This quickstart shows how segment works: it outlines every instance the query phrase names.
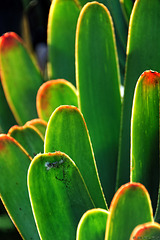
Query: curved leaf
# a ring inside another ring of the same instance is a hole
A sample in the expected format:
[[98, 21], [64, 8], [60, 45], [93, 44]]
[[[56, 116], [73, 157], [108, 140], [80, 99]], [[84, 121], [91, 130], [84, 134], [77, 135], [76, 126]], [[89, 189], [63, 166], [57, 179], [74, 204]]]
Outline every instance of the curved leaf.
[[93, 210], [88, 210], [82, 217], [79, 223], [77, 230], [77, 240], [103, 240], [105, 237], [106, 224], [107, 218], [109, 213], [105, 210], [101, 209], [91, 209]]
[[28, 194], [27, 183], [27, 173], [29, 165], [30, 165], [31, 159], [18, 143], [18, 142], [11, 137], [3, 134], [0, 137], [0, 196], [12, 220], [18, 229], [23, 238], [29, 240], [33, 239], [38, 240], [39, 238], [35, 223], [33, 216]]
[[157, 204], [159, 184], [159, 111], [160, 101], [159, 97], [160, 85], [160, 73], [149, 71], [145, 71], [140, 77], [137, 83], [135, 90], [133, 105], [132, 113], [131, 132], [131, 181], [135, 182], [139, 182], [143, 184], [147, 189], [150, 195], [152, 202], [153, 209], [155, 210]]
[[33, 160], [29, 169], [28, 176], [28, 184], [31, 202], [34, 213], [35, 218], [40, 235], [42, 240], [49, 240], [53, 239], [60, 240], [64, 239], [67, 240], [75, 240], [76, 233], [76, 229], [79, 221], [83, 213], [88, 210], [94, 207], [94, 206], [84, 182], [78, 169], [72, 160], [65, 154], [60, 152], [55, 152], [57, 153], [40, 154], [36, 156]]
[[45, 120], [39, 119], [32, 119], [32, 120], [27, 122], [25, 125], [33, 126], [34, 127], [41, 133], [44, 138], [45, 135], [46, 128], [47, 126], [47, 122], [43, 121]]
[[159, 24], [160, 14], [160, 0], [137, 0], [134, 5], [130, 22], [127, 49], [126, 72], [125, 79], [124, 88], [125, 86], [122, 114], [121, 130], [120, 134], [121, 138], [118, 168], [119, 170], [117, 180], [117, 188], [123, 184], [129, 181], [129, 177], [130, 167], [129, 165], [130, 161], [130, 133], [131, 113], [134, 91], [136, 83], [140, 75], [145, 71], [151, 69], [155, 71], [160, 71], [160, 41], [156, 40], [160, 38]]
[[158, 240], [160, 237], [160, 224], [153, 222], [155, 223], [148, 223], [137, 226], [132, 233], [130, 239], [131, 240], [136, 239], [134, 240], [143, 239], [154, 239], [152, 240], [156, 239]]
[[99, 180], [95, 161], [91, 144], [87, 128], [85, 122], [81, 113], [76, 107], [72, 106], [61, 106], [54, 111], [48, 123], [45, 139], [45, 144], [44, 148], [45, 153], [57, 151], [62, 151], [69, 155], [73, 160], [77, 166], [80, 171], [89, 191], [94, 203], [96, 207], [107, 208], [101, 187]]
[[109, 211], [110, 213], [107, 220], [106, 234], [105, 239], [108, 240], [118, 239], [119, 240], [128, 240], [133, 230], [137, 225], [142, 224], [148, 222], [153, 222], [153, 215], [150, 198], [148, 193], [144, 186], [142, 184], [138, 183], [128, 183], [124, 185], [123, 185], [116, 193], [112, 201]]
[[61, 105], [73, 105], [77, 107], [78, 105], [77, 91], [76, 90], [74, 86], [69, 82], [65, 80], [61, 79], [57, 80], [54, 80], [48, 81], [42, 85], [38, 91], [37, 96], [37, 111], [40, 118], [48, 122], [49, 118], [54, 110]]
[[39, 88], [43, 82], [41, 75], [35, 64], [27, 51], [20, 38], [16, 33], [11, 32], [7, 33], [0, 37], [0, 63], [2, 80], [2, 84], [7, 100], [17, 122], [22, 125], [27, 121], [37, 117], [36, 106], [36, 95]]
[[89, 3], [84, 6], [79, 17], [76, 36], [76, 65], [77, 85], [79, 96], [79, 106], [84, 116], [89, 131], [100, 176], [105, 195], [109, 204], [115, 192], [116, 175], [118, 152], [120, 121], [121, 102], [120, 91], [120, 80], [116, 49], [113, 28], [113, 24], [109, 12], [105, 6], [96, 2]]
[[8, 135], [12, 137], [18, 141], [29, 154], [32, 158], [37, 154], [43, 152], [44, 144], [43, 137], [40, 133], [36, 128], [32, 126], [25, 125], [21, 127], [17, 126], [14, 126], [9, 130]]

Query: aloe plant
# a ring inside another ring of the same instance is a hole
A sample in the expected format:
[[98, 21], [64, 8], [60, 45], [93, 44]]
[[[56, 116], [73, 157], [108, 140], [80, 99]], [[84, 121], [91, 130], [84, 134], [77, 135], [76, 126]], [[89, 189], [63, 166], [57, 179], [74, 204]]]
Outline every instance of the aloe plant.
[[[48, 22], [48, 66], [47, 70], [48, 78], [46, 82], [35, 61], [18, 35], [14, 33], [7, 33], [2, 36], [0, 42], [0, 64], [2, 83], [3, 109], [5, 110], [1, 118], [1, 127], [3, 132], [0, 136], [0, 196], [13, 222], [24, 239], [74, 239], [78, 240], [93, 239], [105, 240], [151, 238], [160, 237], [159, 146], [159, 85], [160, 81], [159, 54], [160, 47], [157, 39], [159, 35], [157, 29], [159, 18], [160, 4], [158, 0], [136, 0], [133, 7], [133, 1], [95, 2], [68, 0], [54, 0], [51, 4]], [[124, 97], [121, 93], [121, 86], [124, 81]], [[20, 126], [11, 127], [16, 121]], [[129, 25], [128, 40], [126, 33]], [[125, 73], [123, 66], [126, 58]]]

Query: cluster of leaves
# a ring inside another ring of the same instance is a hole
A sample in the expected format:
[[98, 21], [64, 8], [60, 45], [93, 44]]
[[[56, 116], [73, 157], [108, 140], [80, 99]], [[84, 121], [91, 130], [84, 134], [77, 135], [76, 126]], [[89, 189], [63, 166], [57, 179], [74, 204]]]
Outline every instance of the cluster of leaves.
[[[158, 27], [160, 16], [160, 0], [149, 0], [134, 1], [121, 1], [122, 8], [125, 15], [124, 19], [119, 1], [102, 1], [105, 5], [95, 2], [68, 0], [54, 0], [51, 5], [48, 22], [48, 52], [47, 81], [45, 81], [32, 56], [27, 50], [21, 38], [13, 32], [4, 34], [0, 39], [0, 57], [1, 85], [0, 92], [1, 97], [0, 122], [2, 133], [0, 137], [0, 196], [11, 218], [24, 239], [75, 239], [80, 240], [90, 239], [111, 240], [120, 239], [158, 238], [160, 234], [160, 195], [159, 186], [160, 182], [159, 167], [159, 116], [160, 56], [160, 44], [157, 40], [159, 36]], [[124, 85], [124, 96], [121, 95], [121, 85]], [[127, 39], [128, 22], [129, 27]]]

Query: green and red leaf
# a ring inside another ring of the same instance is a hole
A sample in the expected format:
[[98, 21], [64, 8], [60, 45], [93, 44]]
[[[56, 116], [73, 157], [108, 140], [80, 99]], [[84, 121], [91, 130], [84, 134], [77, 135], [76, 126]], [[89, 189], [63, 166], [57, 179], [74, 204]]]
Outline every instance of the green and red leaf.
[[17, 141], [5, 134], [1, 134], [0, 137], [0, 196], [3, 202], [6, 209], [21, 235], [22, 235], [24, 239], [32, 239], [39, 240], [39, 238], [34, 219], [30, 203], [27, 186], [27, 172], [31, 161], [31, 157], [27, 153], [21, 146]]
[[138, 183], [128, 183], [124, 185], [116, 192], [116, 193], [111, 203], [111, 205], [109, 211], [109, 215], [107, 220], [106, 233], [105, 239], [108, 240], [118, 239], [119, 240], [128, 240], [133, 230], [137, 225], [149, 222], [153, 222], [153, 215], [151, 203], [149, 195], [146, 189], [142, 184]]
[[30, 56], [21, 39], [16, 33], [10, 32], [6, 33], [0, 37], [0, 62], [1, 70], [2, 84], [5, 94], [6, 98], [14, 116], [17, 122], [22, 125], [29, 120], [37, 117], [36, 104], [36, 95], [39, 88], [43, 82], [41, 74], [31, 56]]
[[65, 80], [61, 79], [57, 79], [59, 80], [52, 80], [48, 81], [42, 85], [38, 91], [37, 96], [37, 102], [36, 100], [37, 106], [37, 111], [40, 118], [48, 122], [49, 119], [52, 113], [55, 109], [61, 105], [73, 105], [77, 107], [78, 107], [78, 100], [77, 91], [73, 85], [69, 82]]

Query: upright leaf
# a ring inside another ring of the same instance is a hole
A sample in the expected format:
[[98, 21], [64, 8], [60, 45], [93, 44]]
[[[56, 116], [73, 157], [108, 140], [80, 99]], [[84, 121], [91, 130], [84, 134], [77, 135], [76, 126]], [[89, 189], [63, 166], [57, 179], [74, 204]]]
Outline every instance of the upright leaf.
[[18, 143], [13, 138], [3, 134], [1, 134], [0, 137], [0, 196], [12, 220], [15, 224], [24, 239], [33, 239], [38, 240], [39, 238], [38, 234], [34, 220], [29, 198], [27, 186], [27, 173], [29, 165], [30, 165], [31, 159]]
[[75, 88], [71, 83], [67, 81], [62, 79], [57, 79], [59, 80], [52, 80], [48, 81], [42, 85], [38, 91], [37, 96], [37, 102], [36, 100], [37, 106], [37, 110], [39, 117], [46, 121], [48, 121], [52, 113], [55, 109], [61, 105], [73, 105], [77, 107], [78, 105], [78, 101], [77, 92]]
[[112, 21], [109, 12], [105, 6], [96, 2], [92, 2], [85, 5], [79, 17], [76, 36], [76, 64], [77, 86], [79, 94], [79, 106], [85, 118], [90, 135], [100, 175], [100, 177], [107, 201], [110, 203], [115, 191], [118, 150], [121, 106], [120, 89], [120, 85], [119, 87], [120, 80], [116, 49]]
[[159, 97], [160, 85], [160, 74], [156, 72], [146, 71], [140, 77], [136, 86], [134, 97], [132, 114], [131, 131], [131, 181], [136, 182], [140, 182], [146, 187], [149, 192], [154, 210], [155, 210], [157, 204], [159, 184], [159, 122], [159, 105], [160, 101]]
[[109, 213], [105, 210], [101, 209], [91, 209], [93, 210], [88, 210], [82, 217], [78, 225], [77, 232], [77, 240], [102, 240], [105, 238], [105, 234], [106, 224], [107, 218]]
[[94, 207], [94, 206], [84, 182], [78, 169], [74, 163], [67, 155], [60, 152], [55, 152], [57, 153], [40, 154], [35, 157], [30, 166], [28, 174], [28, 184], [31, 202], [34, 213], [35, 218], [40, 235], [42, 240], [49, 240], [53, 239], [60, 240], [64, 239], [67, 240], [75, 240], [76, 234], [76, 229], [79, 221], [84, 212]]
[[71, 106], [61, 106], [55, 110], [50, 119], [47, 127], [45, 139], [45, 145], [44, 149], [45, 153], [51, 152], [58, 151], [64, 152], [71, 157], [77, 166], [80, 171], [89, 191], [94, 203], [96, 207], [107, 208], [101, 187], [99, 180], [96, 166], [90, 139], [86, 125], [82, 115], [77, 107]]
[[2, 80], [2, 84], [6, 97], [14, 116], [18, 123], [23, 125], [27, 121], [37, 117], [36, 106], [36, 95], [39, 88], [42, 83], [43, 83], [41, 75], [35, 64], [27, 51], [20, 38], [16, 33], [11, 32], [3, 35], [0, 39], [0, 63]]
[[66, 79], [70, 81], [75, 85], [75, 34], [77, 21], [81, 8], [77, 0], [54, 0], [51, 4], [49, 15], [48, 26], [48, 35], [47, 40], [48, 44], [49, 64], [49, 73], [50, 79], [60, 79], [58, 78]]
[[133, 230], [137, 225], [142, 224], [148, 222], [153, 222], [153, 215], [151, 203], [149, 195], [146, 189], [142, 184], [136, 183], [128, 183], [124, 185], [123, 185], [116, 193], [112, 201], [109, 211], [110, 213], [107, 220], [106, 233], [105, 240], [117, 240], [115, 239], [122, 240], [128, 240]]
[[130, 22], [129, 31], [129, 35], [127, 49], [126, 73], [124, 86], [125, 86], [122, 115], [121, 130], [120, 137], [121, 135], [121, 142], [119, 158], [119, 169], [117, 181], [117, 187], [129, 181], [130, 143], [130, 131], [131, 113], [132, 105], [134, 90], [136, 83], [139, 77], [145, 70], [149, 70], [160, 71], [160, 41], [156, 40], [160, 38], [159, 24], [160, 14], [160, 0], [136, 0], [134, 5]]

